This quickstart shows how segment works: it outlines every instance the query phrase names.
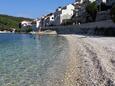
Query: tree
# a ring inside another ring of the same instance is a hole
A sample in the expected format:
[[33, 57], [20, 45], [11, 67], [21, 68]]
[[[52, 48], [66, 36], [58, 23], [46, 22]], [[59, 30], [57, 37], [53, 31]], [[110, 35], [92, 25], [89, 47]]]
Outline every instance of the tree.
[[115, 5], [113, 5], [110, 12], [111, 18], [114, 23], [115, 21]]
[[9, 28], [15, 28], [17, 30], [15, 31], [20, 31], [21, 29], [19, 27], [19, 23], [24, 20], [31, 21], [33, 20], [29, 18], [17, 17], [11, 16], [0, 14], [0, 30], [13, 30]]
[[90, 16], [92, 19], [92, 21], [95, 21], [96, 19], [97, 12], [98, 8], [97, 7], [96, 2], [92, 2], [94, 3], [89, 3], [86, 7], [86, 11]]

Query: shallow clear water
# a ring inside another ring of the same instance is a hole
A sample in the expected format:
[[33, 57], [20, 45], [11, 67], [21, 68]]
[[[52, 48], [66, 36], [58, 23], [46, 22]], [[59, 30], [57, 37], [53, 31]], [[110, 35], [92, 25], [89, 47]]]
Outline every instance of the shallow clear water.
[[62, 79], [64, 78], [64, 73], [66, 68], [68, 55], [67, 54], [69, 53], [66, 52], [67, 48], [67, 42], [65, 38], [64, 37], [56, 36], [42, 36], [40, 37], [36, 35], [22, 34], [0, 34], [0, 86], [55, 86], [55, 85], [59, 86], [63, 85]]

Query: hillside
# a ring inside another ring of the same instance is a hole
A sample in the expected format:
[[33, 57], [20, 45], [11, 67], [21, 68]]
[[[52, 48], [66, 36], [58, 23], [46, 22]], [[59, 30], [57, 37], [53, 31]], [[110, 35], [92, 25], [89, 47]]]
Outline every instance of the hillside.
[[6, 15], [0, 14], [0, 30], [11, 30], [11, 28], [15, 28], [18, 32], [20, 30], [18, 26], [19, 23], [24, 20], [28, 20], [31, 21], [33, 19], [21, 17], [17, 17]]

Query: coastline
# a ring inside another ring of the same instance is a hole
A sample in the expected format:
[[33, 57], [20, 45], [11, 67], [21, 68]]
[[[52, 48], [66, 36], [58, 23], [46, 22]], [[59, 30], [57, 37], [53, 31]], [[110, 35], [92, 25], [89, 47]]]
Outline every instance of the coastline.
[[63, 36], [68, 40], [69, 48], [69, 61], [66, 73], [65, 72], [64, 86], [87, 86], [85, 85], [92, 86], [96, 86], [94, 85], [101, 86], [106, 86], [104, 85], [110, 86], [114, 86], [115, 84], [115, 71], [114, 73], [115, 65], [115, 58], [114, 60], [115, 52], [115, 38], [113, 37], [90, 37], [86, 36], [70, 35], [65, 35], [67, 36]]
[[[19, 84], [19, 86], [22, 86], [24, 82], [26, 84], [24, 85], [29, 85], [50, 86], [114, 86], [115, 84], [115, 38], [113, 37], [104, 37], [77, 35], [72, 35], [74, 34], [68, 35], [48, 36], [38, 38], [38, 36], [26, 35], [19, 35], [13, 34], [11, 37], [10, 34], [6, 35], [7, 36], [2, 35], [6, 42], [9, 37], [11, 38], [6, 43], [2, 42], [0, 42], [4, 45], [5, 43], [5, 47], [1, 46], [2, 51], [0, 52], [2, 57], [3, 54], [3, 58], [8, 57], [9, 59], [10, 60], [5, 60], [7, 63], [3, 62], [2, 60], [1, 64], [3, 63], [7, 64], [8, 62], [12, 65], [6, 66], [8, 65], [5, 66], [6, 70], [8, 68], [10, 69], [8, 69], [11, 74], [11, 75], [8, 72], [8, 76], [12, 76], [12, 73], [13, 74], [17, 74], [13, 77], [7, 78], [11, 81], [5, 82], [5, 75], [4, 77], [3, 75], [4, 79], [3, 83], [6, 85], [15, 85]], [[7, 51], [6, 53], [9, 53], [9, 49], [11, 53], [11, 57], [13, 57], [16, 59], [9, 58], [9, 54], [5, 54], [2, 52]], [[20, 74], [20, 78], [18, 81], [17, 79], [19, 73]], [[23, 64], [20, 67], [20, 63], [25, 63]], [[6, 44], [9, 42], [10, 46]], [[21, 68], [23, 68], [24, 66], [24, 70], [20, 69]], [[19, 46], [20, 42], [22, 46]], [[16, 51], [15, 54], [14, 54], [14, 50]], [[27, 51], [25, 52], [21, 53], [23, 52], [21, 51]], [[40, 50], [41, 51], [43, 52], [41, 54]], [[18, 55], [17, 58], [15, 55]], [[14, 36], [16, 35], [16, 39]], [[12, 80], [12, 78], [16, 79]], [[5, 69], [4, 68], [2, 65], [3, 69]], [[11, 67], [16, 66], [13, 68]], [[14, 65], [17, 64], [17, 66]], [[4, 72], [1, 73], [4, 74]], [[29, 78], [33, 77], [32, 78], [32, 79]], [[7, 39], [6, 38], [8, 35]], [[11, 63], [13, 62], [14, 64]]]

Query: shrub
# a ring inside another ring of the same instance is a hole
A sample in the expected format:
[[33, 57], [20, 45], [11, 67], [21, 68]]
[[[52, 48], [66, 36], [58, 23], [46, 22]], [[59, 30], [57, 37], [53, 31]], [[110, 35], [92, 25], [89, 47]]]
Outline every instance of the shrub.
[[86, 11], [91, 17], [93, 22], [94, 21], [96, 20], [97, 10], [98, 10], [97, 7], [96, 2], [92, 2], [94, 3], [89, 3], [86, 7]]

